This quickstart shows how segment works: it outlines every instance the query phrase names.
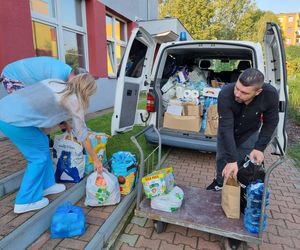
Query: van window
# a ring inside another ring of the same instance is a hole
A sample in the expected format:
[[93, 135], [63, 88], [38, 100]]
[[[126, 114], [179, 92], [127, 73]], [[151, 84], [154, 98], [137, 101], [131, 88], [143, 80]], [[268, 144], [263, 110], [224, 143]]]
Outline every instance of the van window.
[[225, 61], [225, 60], [214, 59], [212, 60], [211, 61], [211, 67], [209, 69], [214, 71], [215, 72], [229, 71], [233, 71], [233, 70], [237, 69], [238, 65], [240, 60], [229, 60]]
[[144, 62], [146, 56], [147, 50], [147, 46], [145, 45], [141, 42], [137, 40], [134, 40], [130, 51], [128, 60], [126, 66], [126, 71], [125, 76], [130, 77], [137, 78], [141, 76], [142, 74]]

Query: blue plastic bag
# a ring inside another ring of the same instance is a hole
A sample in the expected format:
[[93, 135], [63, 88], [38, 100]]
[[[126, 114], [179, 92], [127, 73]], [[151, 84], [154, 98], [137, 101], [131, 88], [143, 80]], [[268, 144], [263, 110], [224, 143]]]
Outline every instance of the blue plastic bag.
[[84, 212], [82, 208], [77, 206], [75, 206], [70, 203], [65, 203], [57, 208], [52, 218], [50, 230], [51, 232], [51, 239], [60, 238], [66, 238], [83, 235], [84, 234], [86, 230], [85, 225], [85, 221]]
[[120, 151], [113, 154], [111, 160], [112, 173], [118, 177], [118, 179], [120, 186], [120, 191], [122, 195], [126, 195], [130, 193], [133, 189], [134, 188], [137, 181], [137, 162], [135, 156], [129, 152], [125, 151]]

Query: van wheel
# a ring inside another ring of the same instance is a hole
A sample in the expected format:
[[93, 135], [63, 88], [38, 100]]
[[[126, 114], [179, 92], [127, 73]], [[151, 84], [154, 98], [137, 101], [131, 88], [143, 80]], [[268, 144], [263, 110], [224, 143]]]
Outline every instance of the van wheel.
[[159, 234], [165, 231], [166, 229], [167, 223], [159, 221], [154, 221], [154, 228], [157, 233], [158, 234]]

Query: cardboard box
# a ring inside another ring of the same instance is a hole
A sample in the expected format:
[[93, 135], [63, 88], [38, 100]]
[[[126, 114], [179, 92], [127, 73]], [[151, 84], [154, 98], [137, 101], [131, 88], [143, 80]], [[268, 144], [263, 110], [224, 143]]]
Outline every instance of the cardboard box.
[[183, 115], [186, 116], [194, 116], [198, 117], [203, 116], [203, 106], [201, 105], [196, 105], [192, 103], [186, 103], [182, 104], [183, 106]]
[[179, 116], [170, 114], [166, 112], [164, 116], [164, 118], [163, 127], [173, 129], [183, 130], [188, 131], [199, 132], [201, 128], [201, 121], [202, 121], [201, 117], [191, 116]]

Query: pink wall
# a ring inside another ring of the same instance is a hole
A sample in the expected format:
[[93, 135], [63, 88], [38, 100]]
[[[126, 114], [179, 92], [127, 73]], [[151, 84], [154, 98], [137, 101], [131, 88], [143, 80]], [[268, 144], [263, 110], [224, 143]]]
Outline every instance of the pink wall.
[[34, 55], [33, 37], [32, 30], [31, 17], [29, 0], [11, 0], [7, 1], [1, 1], [0, 14], [0, 29], [1, 33], [0, 46], [0, 73], [4, 66], [9, 63], [22, 58], [35, 56]]
[[105, 15], [106, 11], [105, 10], [105, 6], [97, 0], [90, 0], [86, 2], [86, 11], [87, 23], [88, 45], [89, 67], [90, 73], [96, 76], [101, 77], [108, 77], [107, 70], [107, 62], [106, 58], [107, 54], [106, 49], [106, 36]]

